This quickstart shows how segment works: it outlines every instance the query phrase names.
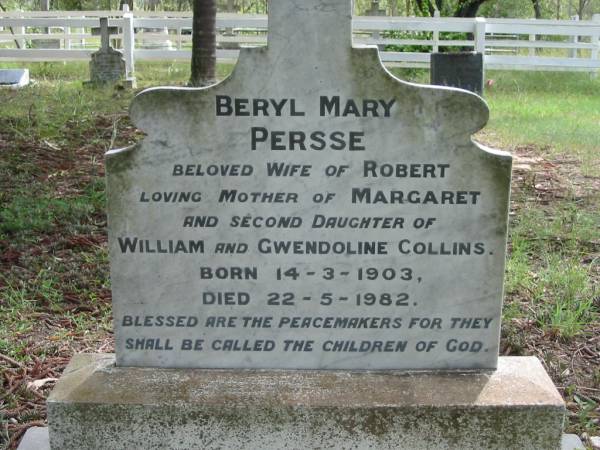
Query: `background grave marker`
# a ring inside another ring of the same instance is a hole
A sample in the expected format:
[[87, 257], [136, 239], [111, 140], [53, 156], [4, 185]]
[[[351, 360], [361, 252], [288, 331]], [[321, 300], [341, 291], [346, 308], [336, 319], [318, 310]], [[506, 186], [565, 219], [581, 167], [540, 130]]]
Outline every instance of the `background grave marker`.
[[90, 83], [106, 83], [117, 82], [121, 80], [125, 77], [125, 61], [121, 52], [110, 47], [110, 35], [118, 33], [118, 27], [114, 26], [108, 27], [108, 18], [100, 17], [100, 26], [96, 28], [92, 28], [92, 35], [100, 35], [101, 39], [101, 46], [99, 50], [91, 55], [90, 68]]

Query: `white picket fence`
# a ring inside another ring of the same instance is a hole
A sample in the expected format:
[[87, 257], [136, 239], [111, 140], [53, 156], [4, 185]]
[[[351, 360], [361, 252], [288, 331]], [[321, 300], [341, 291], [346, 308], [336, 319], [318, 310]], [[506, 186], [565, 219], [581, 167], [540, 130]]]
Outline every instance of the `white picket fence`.
[[[600, 13], [590, 21], [568, 20], [542, 20], [467, 18], [375, 17], [355, 16], [353, 21], [354, 43], [379, 45], [382, 51], [381, 58], [387, 65], [410, 67], [429, 67], [430, 53], [448, 47], [460, 47], [484, 53], [484, 65], [488, 69], [583, 71], [598, 72], [599, 66]], [[189, 60], [191, 55], [191, 13], [164, 12], [78, 11], [55, 11], [51, 12], [0, 12], [0, 61], [43, 61], [89, 59], [89, 55], [99, 47], [99, 38], [91, 35], [91, 28], [99, 26], [99, 17], [109, 17], [109, 25], [120, 27], [119, 35], [113, 35], [126, 58], [128, 75], [133, 75], [135, 60]], [[223, 60], [235, 60], [241, 47], [267, 45], [267, 15], [217, 14], [218, 46], [217, 57]], [[42, 45], [50, 42], [55, 48], [34, 48]], [[405, 46], [420, 46], [420, 51], [411, 51]]]

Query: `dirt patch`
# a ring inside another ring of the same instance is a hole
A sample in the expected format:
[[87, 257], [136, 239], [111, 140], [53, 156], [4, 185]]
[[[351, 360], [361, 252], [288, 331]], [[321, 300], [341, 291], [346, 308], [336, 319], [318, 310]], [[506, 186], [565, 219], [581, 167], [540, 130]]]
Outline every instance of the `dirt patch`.
[[[581, 333], [569, 339], [564, 339], [526, 316], [514, 318], [503, 323], [502, 355], [535, 355], [541, 360], [566, 401], [569, 413], [568, 431], [577, 433], [585, 438], [590, 435], [597, 435], [600, 423], [600, 325], [598, 318], [600, 301], [600, 221], [593, 226], [590, 239], [579, 239], [574, 245], [573, 255], [579, 259], [581, 265], [589, 268], [589, 282], [596, 288], [592, 295], [595, 319], [585, 325]], [[576, 212], [598, 212], [600, 205], [600, 177], [582, 176], [577, 160], [562, 157], [548, 158], [541, 156], [546, 151], [530, 146], [516, 147], [513, 152], [514, 161], [511, 212], [511, 221], [528, 212], [533, 207], [543, 211], [545, 220], [552, 221], [558, 213], [558, 205], [569, 205]], [[521, 291], [505, 297], [505, 309], [510, 305], [517, 305], [522, 311], [531, 308], [532, 303], [527, 291]], [[562, 249], [561, 235], [553, 236], [531, 236], [531, 239], [557, 240], [551, 244]], [[534, 265], [538, 256], [532, 253], [530, 259]]]

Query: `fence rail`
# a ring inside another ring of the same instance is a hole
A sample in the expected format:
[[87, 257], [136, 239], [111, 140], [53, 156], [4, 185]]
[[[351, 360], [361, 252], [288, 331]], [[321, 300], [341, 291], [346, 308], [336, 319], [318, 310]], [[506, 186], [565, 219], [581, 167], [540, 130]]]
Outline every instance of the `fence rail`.
[[[388, 65], [408, 67], [428, 67], [432, 51], [464, 49], [483, 52], [485, 68], [492, 69], [584, 71], [597, 72], [600, 67], [599, 53], [600, 45], [600, 13], [588, 21], [572, 20], [527, 20], [523, 19], [376, 17], [355, 16], [353, 22], [353, 44], [379, 45], [382, 62]], [[112, 36], [114, 44], [123, 51], [127, 64], [128, 76], [133, 74], [135, 60], [188, 60], [191, 56], [191, 36], [192, 18], [190, 12], [104, 11], [78, 11], [24, 12], [0, 12], [0, 60], [37, 61], [88, 59], [90, 54], [99, 48], [99, 39], [91, 34], [91, 28], [99, 26], [99, 17], [109, 17], [110, 25], [119, 27], [120, 33]], [[231, 60], [237, 58], [240, 47], [267, 45], [268, 17], [264, 15], [217, 14], [218, 39], [217, 58]]]

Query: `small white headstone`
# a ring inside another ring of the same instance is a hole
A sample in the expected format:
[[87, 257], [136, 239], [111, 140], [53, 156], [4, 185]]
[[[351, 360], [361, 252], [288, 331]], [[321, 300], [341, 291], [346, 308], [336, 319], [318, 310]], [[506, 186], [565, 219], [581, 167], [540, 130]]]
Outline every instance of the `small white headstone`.
[[29, 84], [29, 69], [0, 69], [0, 88], [20, 88], [25, 86]]
[[464, 90], [408, 84], [395, 78], [381, 65], [376, 48], [351, 47], [351, 0], [271, 1], [268, 48], [243, 49], [233, 74], [221, 83], [205, 89], [161, 88], [146, 90], [132, 102], [131, 117], [148, 136], [137, 146], [107, 153], [109, 233], [117, 364], [123, 366], [235, 368], [396, 369], [493, 369], [497, 365], [511, 165], [510, 155], [477, 146], [470, 137], [488, 121], [488, 108], [481, 98]]

